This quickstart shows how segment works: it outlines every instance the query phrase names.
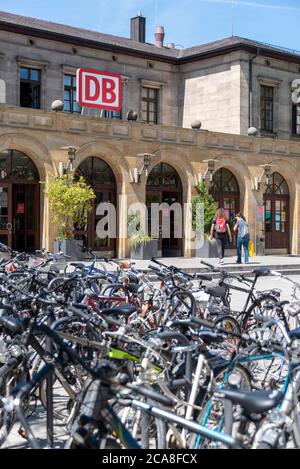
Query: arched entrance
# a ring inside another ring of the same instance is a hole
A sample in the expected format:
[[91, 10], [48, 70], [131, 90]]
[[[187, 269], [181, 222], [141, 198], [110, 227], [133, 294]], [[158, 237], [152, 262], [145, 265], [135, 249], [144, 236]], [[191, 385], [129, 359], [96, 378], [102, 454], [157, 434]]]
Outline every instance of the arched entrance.
[[108, 164], [103, 160], [97, 157], [89, 157], [82, 162], [78, 167], [75, 174], [75, 177], [83, 176], [86, 181], [93, 189], [96, 195], [90, 215], [86, 226], [82, 229], [76, 230], [76, 235], [84, 240], [85, 245], [108, 256], [115, 257], [116, 253], [116, 239], [107, 237], [103, 239], [98, 237], [96, 231], [97, 223], [106, 215], [96, 215], [96, 207], [101, 203], [112, 203], [116, 208], [116, 181], [113, 172]]
[[40, 229], [39, 222], [40, 196], [39, 173], [34, 163], [28, 156], [21, 152], [14, 150], [5, 150], [0, 153], [0, 241], [15, 250], [20, 251], [32, 251], [40, 247]]
[[[148, 210], [149, 235], [151, 232], [151, 204], [156, 203], [160, 204], [165, 203], [169, 205], [176, 203], [182, 204], [182, 186], [180, 178], [176, 170], [166, 163], [158, 163], [151, 171], [147, 179], [146, 196], [146, 203]], [[174, 257], [182, 255], [182, 238], [175, 238], [174, 233], [174, 212], [171, 210], [164, 209], [160, 211], [159, 218], [159, 228], [158, 251], [158, 255], [164, 257]], [[170, 217], [170, 236], [165, 238], [163, 235], [163, 217]]]
[[289, 190], [288, 185], [284, 178], [279, 173], [274, 172], [270, 178], [264, 195], [265, 215], [265, 249], [286, 249], [287, 253], [289, 250], [289, 222], [290, 216], [289, 212], [290, 202]]
[[[214, 173], [212, 182], [210, 188], [210, 192], [215, 199], [217, 208], [224, 208], [232, 231], [235, 223], [235, 213], [239, 212], [240, 208], [240, 193], [239, 186], [237, 180], [231, 171], [225, 168], [221, 168]], [[235, 236], [234, 238], [234, 245], [235, 243]]]

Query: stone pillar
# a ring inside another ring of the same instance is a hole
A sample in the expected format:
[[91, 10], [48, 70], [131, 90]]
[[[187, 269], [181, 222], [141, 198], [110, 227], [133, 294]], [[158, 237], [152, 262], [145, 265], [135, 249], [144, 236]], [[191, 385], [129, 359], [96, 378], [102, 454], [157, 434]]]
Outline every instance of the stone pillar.
[[184, 243], [183, 248], [183, 253], [184, 257], [189, 257], [193, 255], [192, 238], [192, 212], [190, 207], [192, 199], [192, 187], [189, 179], [186, 197], [186, 202], [183, 201], [182, 207], [183, 213], [183, 239]]
[[[128, 210], [131, 205], [139, 203], [145, 204], [146, 196], [146, 177], [143, 172], [140, 183], [127, 182], [123, 182], [122, 187], [118, 195], [118, 229], [117, 252], [119, 258], [130, 257], [130, 250], [127, 235]], [[133, 167], [132, 165], [131, 171], [133, 171]]]
[[265, 215], [264, 204], [264, 194], [266, 186], [262, 183], [259, 188], [259, 190], [255, 192], [255, 200], [256, 202], [254, 218], [253, 223], [254, 221], [254, 233], [253, 240], [255, 247], [255, 251], [256, 255], [261, 256], [265, 255], [265, 223], [264, 219]]
[[295, 188], [294, 200], [292, 200], [293, 193], [290, 193], [290, 246], [291, 254], [295, 255], [299, 255], [300, 251], [300, 222], [299, 224], [300, 210], [299, 200], [300, 192], [300, 184], [296, 183]]

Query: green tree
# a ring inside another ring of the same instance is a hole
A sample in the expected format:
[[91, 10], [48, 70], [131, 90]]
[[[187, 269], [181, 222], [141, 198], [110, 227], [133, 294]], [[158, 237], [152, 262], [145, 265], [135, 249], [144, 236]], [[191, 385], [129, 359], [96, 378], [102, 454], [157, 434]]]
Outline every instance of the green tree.
[[216, 210], [216, 205], [215, 201], [213, 197], [209, 192], [204, 182], [200, 182], [197, 187], [197, 195], [192, 197], [192, 222], [193, 230], [196, 231], [196, 214], [197, 204], [203, 204], [204, 212], [204, 234], [209, 235], [211, 226]]
[[65, 175], [60, 177], [56, 177], [50, 180], [46, 187], [45, 194], [48, 197], [50, 209], [50, 220], [57, 225], [58, 235], [59, 240], [74, 238], [74, 226], [83, 227], [87, 221], [88, 215], [92, 208], [92, 202], [95, 198], [95, 194], [93, 190], [85, 181], [83, 177], [81, 177], [76, 181], [72, 175]]

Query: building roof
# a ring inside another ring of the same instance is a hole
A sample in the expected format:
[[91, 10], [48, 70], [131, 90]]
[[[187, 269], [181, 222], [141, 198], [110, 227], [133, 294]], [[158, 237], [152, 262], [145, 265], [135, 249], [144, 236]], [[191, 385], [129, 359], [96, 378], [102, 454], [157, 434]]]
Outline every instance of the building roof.
[[261, 54], [300, 63], [300, 52], [291, 50], [236, 36], [184, 49], [168, 48], [166, 47], [160, 48], [153, 44], [137, 42], [131, 39], [93, 31], [34, 18], [0, 11], [0, 30], [2, 30], [60, 41], [78, 45], [111, 51], [125, 53], [151, 59], [155, 59], [172, 63], [178, 64], [201, 59], [210, 56], [223, 54], [235, 50], [241, 49], [256, 53], [259, 48]]

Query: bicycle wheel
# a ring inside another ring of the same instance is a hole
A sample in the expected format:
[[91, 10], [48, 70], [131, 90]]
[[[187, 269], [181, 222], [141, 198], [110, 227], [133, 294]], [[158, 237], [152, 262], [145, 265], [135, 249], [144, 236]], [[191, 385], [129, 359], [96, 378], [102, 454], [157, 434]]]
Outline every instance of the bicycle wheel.
[[[166, 436], [167, 428], [165, 422], [160, 419], [152, 417], [144, 412], [142, 412], [131, 407], [119, 407], [117, 404], [114, 409], [122, 422], [130, 432], [135, 439], [140, 443], [142, 449], [166, 449]], [[156, 405], [155, 403], [147, 399], [147, 403]]]
[[[229, 315], [225, 315], [220, 317], [215, 320], [214, 321], [215, 324], [230, 332], [241, 334], [241, 329], [239, 324], [237, 320], [231, 316]], [[225, 348], [226, 347], [227, 348], [231, 346], [237, 346], [239, 343], [241, 339], [228, 335], [228, 337], [223, 343]]]
[[[15, 412], [7, 412], [3, 405], [2, 401], [0, 399], [0, 446], [2, 446], [6, 439], [14, 423], [15, 419]], [[0, 380], [2, 384], [0, 388], [0, 397], [7, 397], [9, 393], [8, 387], [8, 383], [10, 382], [12, 376], [10, 372], [7, 372], [7, 366], [5, 365], [0, 368]]]
[[272, 308], [272, 305], [275, 305], [279, 301], [277, 297], [270, 295], [266, 295], [256, 300], [251, 304], [241, 321], [241, 327], [242, 331], [248, 331], [255, 328], [259, 325], [259, 321], [254, 316], [262, 316], [268, 319], [268, 317], [278, 319], [282, 321], [287, 330], [289, 329], [287, 320], [285, 314], [282, 312], [280, 312], [276, 309]]
[[[210, 394], [202, 390], [199, 393], [203, 395], [198, 400], [201, 402], [202, 408], [196, 419], [198, 423], [206, 428], [231, 435], [233, 431], [233, 405], [229, 400], [212, 397]], [[215, 390], [221, 389], [225, 387], [229, 387], [228, 382], [230, 376], [234, 373], [238, 375], [240, 382], [238, 388], [244, 391], [250, 391], [252, 387], [251, 382], [251, 378], [248, 372], [244, 367], [238, 365], [232, 370], [224, 369], [215, 376], [215, 381], [216, 383]], [[188, 440], [188, 445], [189, 449], [211, 448], [227, 448], [223, 443], [216, 442], [197, 434], [191, 434]]]
[[[74, 396], [77, 392], [73, 389], [71, 390], [75, 393], [70, 396], [71, 392], [68, 386], [61, 383], [59, 379], [54, 375], [53, 378], [53, 386], [52, 390], [53, 394], [53, 415], [56, 420], [67, 421], [72, 407], [74, 402]], [[45, 378], [41, 383], [39, 387], [39, 398], [44, 408], [47, 409], [47, 381]], [[69, 385], [71, 389], [73, 387]]]
[[[25, 369], [22, 371], [18, 369], [14, 368], [13, 369], [8, 365], [3, 365], [0, 369], [0, 396], [4, 398], [10, 395], [11, 390], [18, 385], [23, 385], [27, 383], [30, 379], [29, 372]], [[0, 399], [0, 447], [4, 444], [15, 422], [16, 415], [14, 410], [8, 412]], [[24, 412], [27, 418], [31, 413], [31, 407], [33, 396], [26, 396], [22, 402], [22, 407]], [[35, 402], [36, 405], [36, 399]]]
[[193, 294], [187, 291], [179, 291], [177, 290], [172, 293], [170, 297], [171, 301], [171, 305], [170, 309], [168, 313], [168, 319], [172, 319], [179, 314], [181, 319], [186, 317], [193, 316], [195, 311], [196, 306], [196, 302]]

